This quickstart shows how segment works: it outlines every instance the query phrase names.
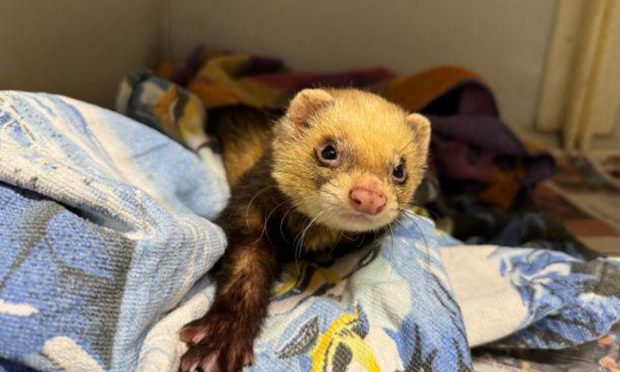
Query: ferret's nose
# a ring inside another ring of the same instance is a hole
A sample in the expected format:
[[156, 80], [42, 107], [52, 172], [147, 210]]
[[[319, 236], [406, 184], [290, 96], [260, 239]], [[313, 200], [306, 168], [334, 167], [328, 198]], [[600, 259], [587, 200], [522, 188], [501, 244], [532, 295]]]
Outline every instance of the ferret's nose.
[[381, 187], [373, 184], [362, 184], [364, 185], [359, 185], [351, 189], [349, 195], [349, 201], [352, 207], [357, 211], [369, 214], [377, 214], [381, 212], [386, 204], [387, 199], [386, 198]]

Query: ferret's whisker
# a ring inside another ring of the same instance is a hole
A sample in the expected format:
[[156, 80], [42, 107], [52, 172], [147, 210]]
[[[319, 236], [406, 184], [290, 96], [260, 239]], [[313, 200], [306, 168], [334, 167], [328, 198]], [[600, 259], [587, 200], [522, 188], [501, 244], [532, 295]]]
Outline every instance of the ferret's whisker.
[[316, 221], [316, 220], [320, 218], [320, 216], [325, 212], [321, 211], [314, 217], [303, 231], [301, 235], [300, 244], [302, 247], [303, 249], [303, 245], [307, 231], [309, 230]]
[[264, 192], [273, 188], [278, 187], [274, 185], [263, 188], [261, 191], [260, 189], [253, 197], [252, 197], [248, 203], [246, 210], [246, 219], [245, 217], [246, 223], [246, 227], [250, 228], [249, 219], [249, 212], [252, 204], [257, 197]]
[[287, 238], [285, 233], [283, 230], [283, 224], [285, 220], [291, 211], [293, 211], [294, 207], [295, 206], [291, 206], [283, 215], [280, 222], [279, 227], [280, 232], [282, 237], [288, 242], [288, 238]]
[[295, 258], [296, 266], [299, 273], [298, 260], [300, 257], [301, 259], [301, 255], [303, 248], [303, 240], [307, 231], [311, 227], [314, 222], [323, 212], [319, 212], [308, 224], [297, 236], [295, 240], [296, 242], [295, 254]]
[[267, 226], [271, 217], [277, 209], [288, 202], [285, 200], [276, 205], [269, 213], [266, 217], [263, 223], [263, 227], [260, 235], [254, 243], [254, 244], [258, 242], [265, 235], [267, 239], [272, 245], [273, 243], [270, 238], [267, 230]]

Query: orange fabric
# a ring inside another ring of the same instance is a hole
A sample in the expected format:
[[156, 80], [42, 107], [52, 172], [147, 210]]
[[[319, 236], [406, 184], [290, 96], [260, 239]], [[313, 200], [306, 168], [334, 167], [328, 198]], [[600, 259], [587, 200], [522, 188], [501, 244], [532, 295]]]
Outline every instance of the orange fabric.
[[163, 131], [168, 135], [178, 141], [181, 141], [181, 137], [175, 121], [170, 115], [169, 108], [173, 106], [173, 102], [178, 98], [177, 90], [176, 86], [172, 85], [167, 90], [156, 102], [153, 106], [153, 111], [161, 121]]
[[388, 84], [386, 91], [382, 93], [386, 98], [401, 105], [406, 109], [414, 112], [418, 111], [435, 99], [465, 80], [470, 80], [477, 81], [483, 84], [482, 80], [478, 74], [458, 66], [445, 65], [433, 68], [402, 78], [396, 79]]
[[238, 97], [234, 93], [226, 91], [220, 84], [207, 81], [206, 79], [196, 79], [186, 88], [191, 92], [197, 95], [205, 105], [207, 109], [217, 107], [233, 105], [241, 103]]
[[541, 145], [537, 143], [526, 140], [522, 140], [522, 142], [524, 146], [528, 151], [533, 152], [540, 152], [545, 150], [545, 148]]
[[156, 75], [161, 77], [165, 79], [171, 79], [173, 75], [176, 68], [175, 64], [168, 62], [166, 62], [161, 64], [158, 68], [156, 72]]
[[481, 202], [495, 205], [504, 210], [510, 210], [516, 196], [521, 188], [515, 179], [515, 177], [511, 172], [499, 171], [496, 175], [494, 181], [483, 191], [479, 194], [478, 198]]

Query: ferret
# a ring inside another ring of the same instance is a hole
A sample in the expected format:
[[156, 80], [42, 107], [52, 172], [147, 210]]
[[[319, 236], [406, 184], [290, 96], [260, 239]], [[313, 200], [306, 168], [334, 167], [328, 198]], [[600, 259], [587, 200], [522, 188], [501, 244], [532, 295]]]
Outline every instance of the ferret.
[[354, 89], [304, 89], [292, 99], [285, 113], [277, 119], [258, 109], [246, 109], [232, 119], [222, 122], [215, 131], [221, 145], [223, 159], [232, 191], [228, 205], [216, 220], [227, 236], [228, 248], [213, 270], [217, 288], [213, 303], [204, 316], [186, 325], [180, 332], [180, 338], [190, 346], [181, 359], [180, 371], [188, 371], [198, 365], [205, 371], [237, 371], [254, 362], [253, 345], [266, 315], [271, 288], [279, 274], [282, 263], [302, 254], [310, 256], [338, 249], [353, 249], [374, 238], [396, 220], [410, 202], [423, 177], [430, 140], [430, 123], [424, 116], [415, 113], [407, 114], [402, 108], [374, 94]]

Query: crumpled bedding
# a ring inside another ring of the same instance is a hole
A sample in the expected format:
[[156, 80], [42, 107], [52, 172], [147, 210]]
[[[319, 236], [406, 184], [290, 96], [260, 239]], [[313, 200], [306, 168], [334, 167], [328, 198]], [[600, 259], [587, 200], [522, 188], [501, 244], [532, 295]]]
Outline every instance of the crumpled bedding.
[[[219, 159], [206, 147], [211, 156], [204, 159], [157, 131], [113, 112], [62, 96], [2, 91], [0, 97], [0, 257], [0, 365], [23, 365], [42, 370], [175, 370], [184, 347], [175, 336], [180, 326], [205, 310], [213, 296], [213, 285], [206, 274], [226, 247], [220, 228], [209, 222], [225, 204], [229, 192], [220, 169], [209, 166]], [[394, 227], [394, 234], [332, 263], [316, 264], [301, 262], [291, 265], [275, 288], [269, 315], [256, 346], [256, 370], [366, 369], [371, 370], [472, 370], [470, 347], [484, 345], [488, 348], [563, 348], [593, 340], [606, 333], [620, 317], [620, 267], [611, 259], [580, 260], [558, 251], [492, 246], [466, 246], [436, 228], [431, 220], [411, 212]]]
[[[175, 370], [185, 346], [177, 340], [178, 328], [203, 313], [211, 301], [214, 287], [207, 273], [227, 244], [221, 230], [209, 221], [223, 208], [229, 193], [215, 141], [202, 128], [213, 108], [240, 103], [278, 110], [294, 90], [316, 83], [363, 86], [381, 93], [413, 110], [421, 109], [433, 117], [435, 150], [437, 162], [418, 199], [434, 213], [447, 211], [441, 197], [457, 195], [493, 203], [502, 211], [527, 201], [527, 193], [552, 170], [552, 160], [543, 153], [530, 153], [507, 131], [499, 126], [493, 98], [474, 74], [450, 67], [396, 80], [387, 70], [376, 69], [340, 74], [297, 74], [288, 72], [278, 60], [198, 50], [183, 66], [165, 67], [157, 74], [142, 70], [131, 74], [123, 84], [117, 109], [140, 122], [67, 97], [17, 92], [0, 92], [0, 313], [0, 371], [30, 367], [42, 370]], [[516, 239], [476, 240], [487, 245], [466, 245], [438, 228], [425, 211], [417, 209], [402, 217], [389, 235], [355, 253], [329, 263], [292, 262], [274, 289], [268, 318], [256, 345], [256, 370], [467, 370], [508, 365], [492, 355], [514, 355], [515, 350], [547, 353], [569, 347], [585, 348], [595, 342], [613, 345], [607, 333], [620, 317], [620, 263], [613, 259], [552, 250], [511, 247]], [[452, 125], [457, 113], [475, 125], [483, 115], [494, 139], [474, 144]], [[442, 162], [454, 151], [469, 154], [460, 168]], [[433, 179], [441, 182], [442, 190], [433, 189]]]

